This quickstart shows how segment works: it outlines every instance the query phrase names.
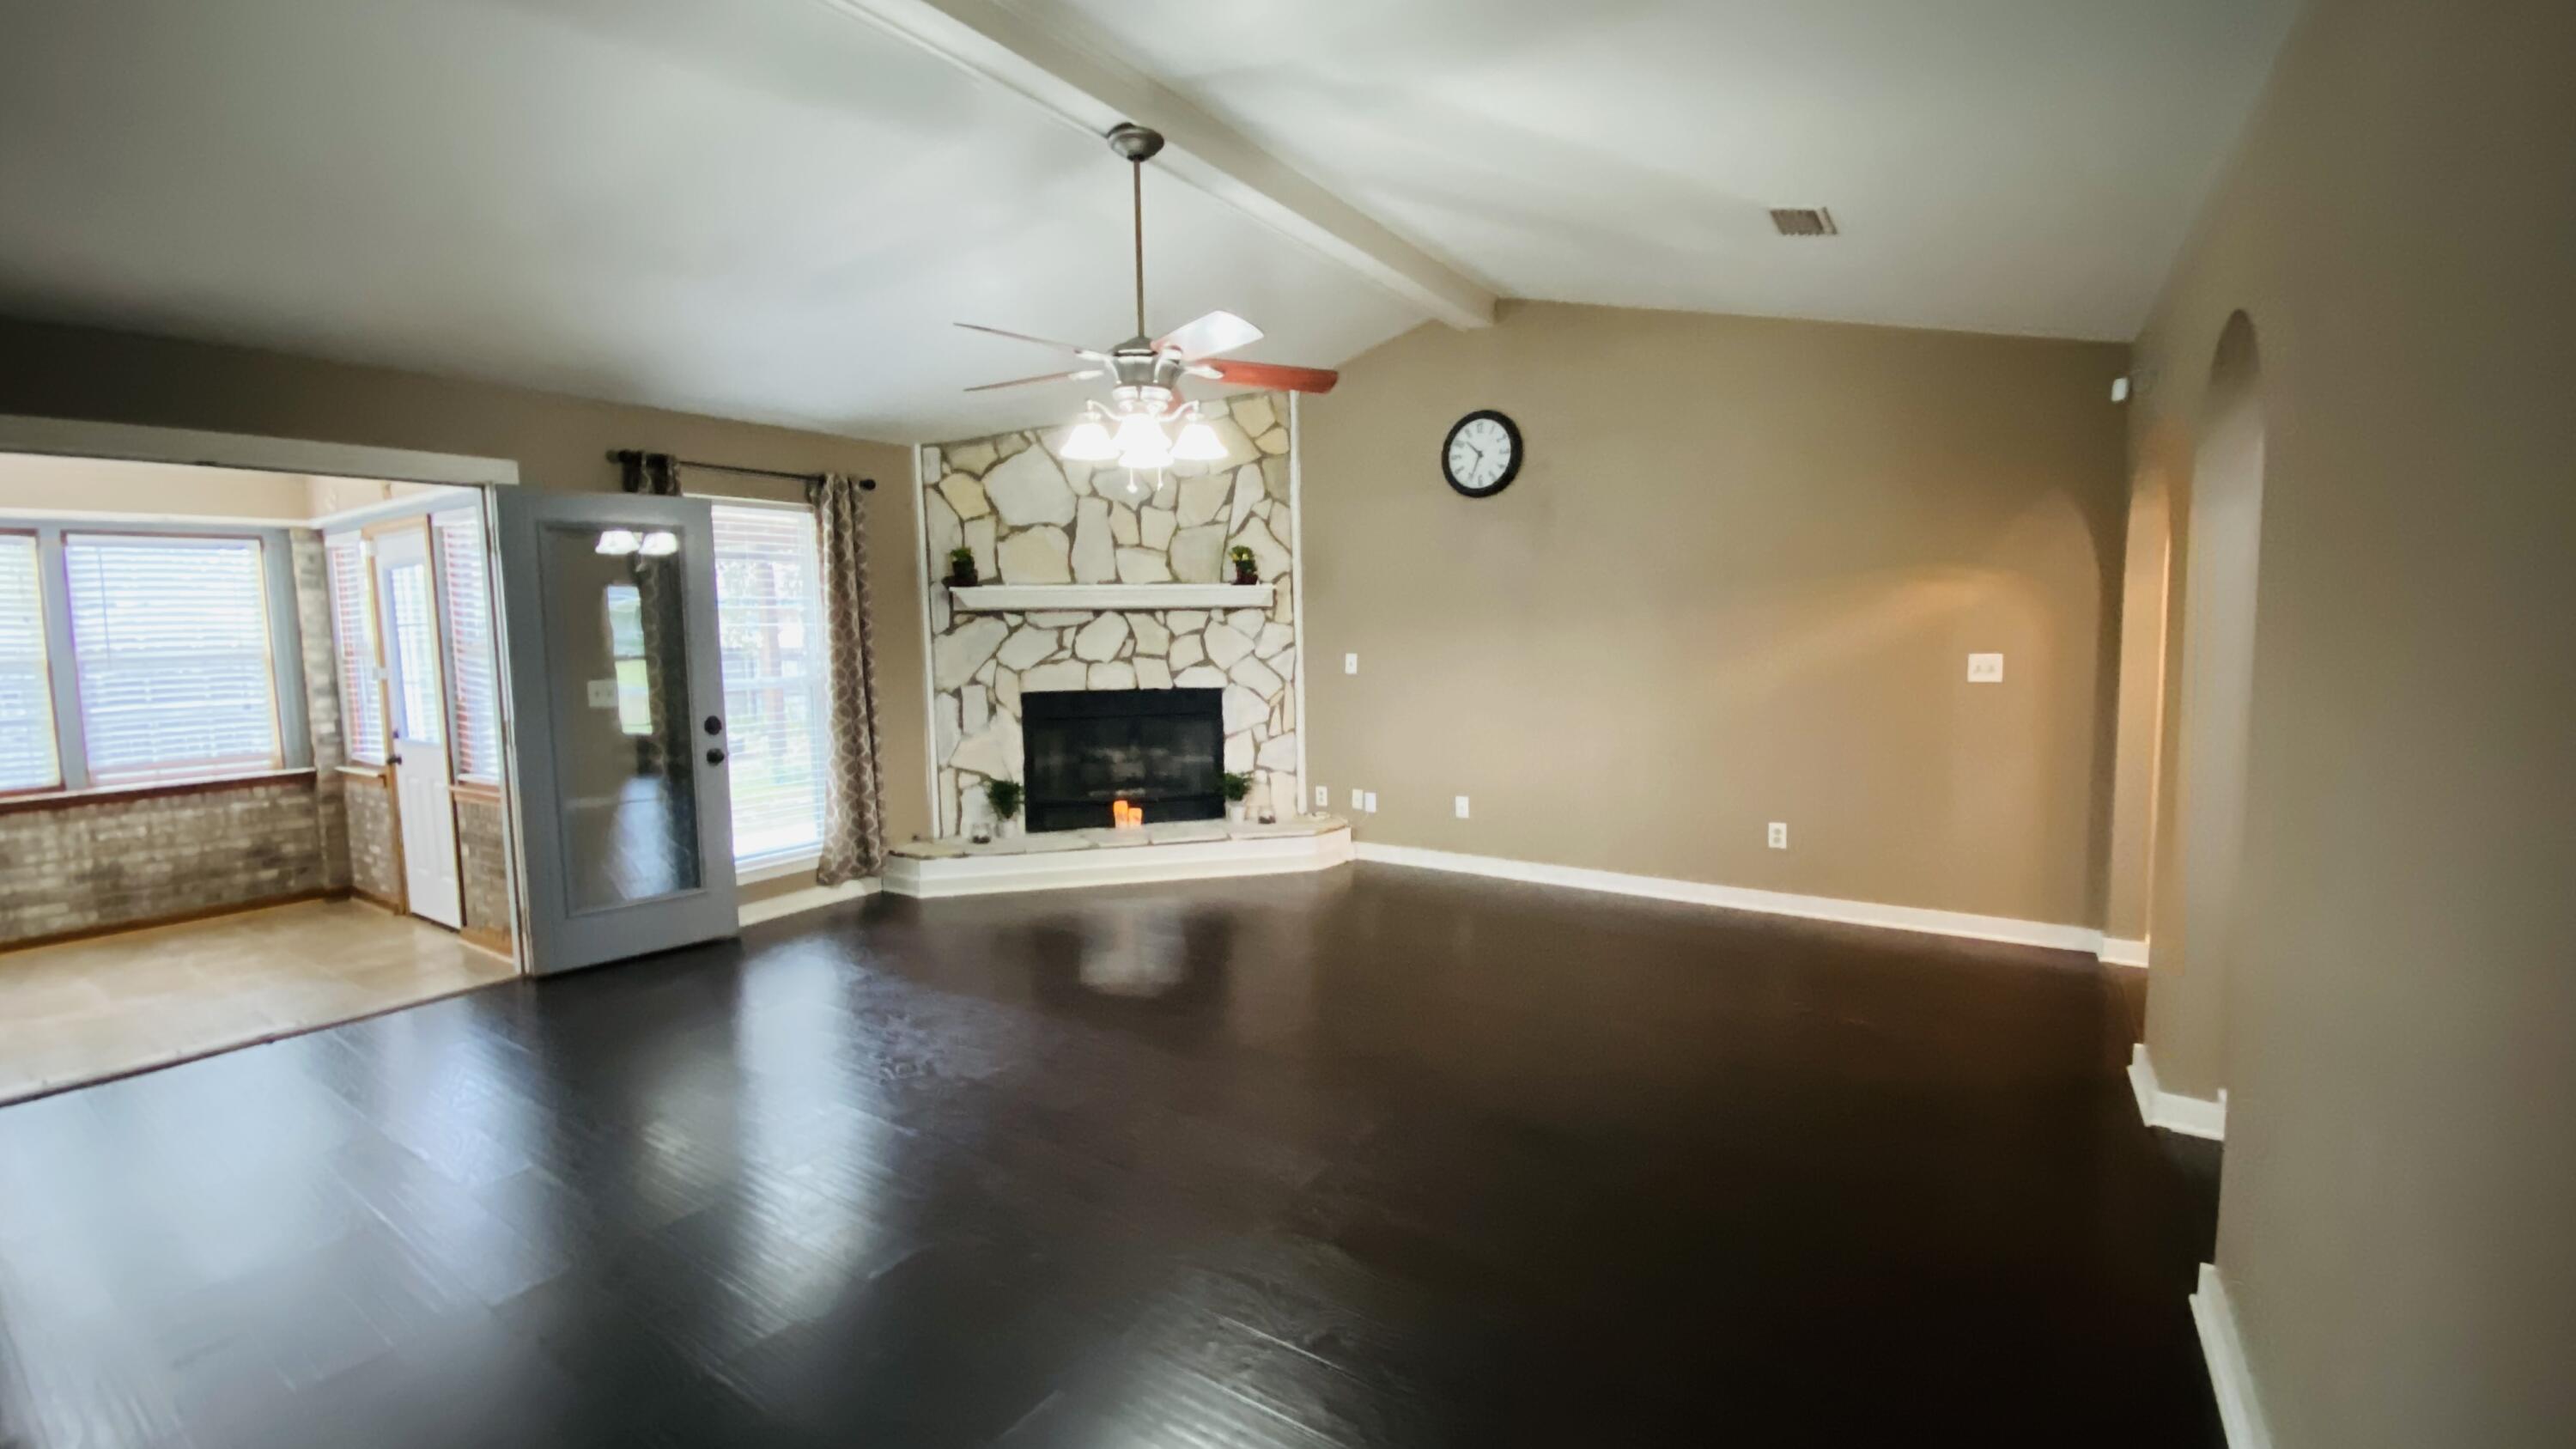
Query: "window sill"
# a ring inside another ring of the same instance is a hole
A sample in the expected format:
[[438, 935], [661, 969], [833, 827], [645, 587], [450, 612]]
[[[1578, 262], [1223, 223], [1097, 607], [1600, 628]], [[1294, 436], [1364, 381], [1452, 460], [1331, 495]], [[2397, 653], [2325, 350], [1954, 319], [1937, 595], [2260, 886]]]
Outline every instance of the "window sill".
[[820, 851], [807, 851], [796, 853], [753, 858], [736, 864], [736, 884], [741, 885], [757, 884], [801, 875], [810, 875], [819, 867]]
[[0, 815], [70, 808], [87, 805], [172, 797], [315, 779], [315, 770], [305, 767], [197, 779], [151, 782], [0, 797]]

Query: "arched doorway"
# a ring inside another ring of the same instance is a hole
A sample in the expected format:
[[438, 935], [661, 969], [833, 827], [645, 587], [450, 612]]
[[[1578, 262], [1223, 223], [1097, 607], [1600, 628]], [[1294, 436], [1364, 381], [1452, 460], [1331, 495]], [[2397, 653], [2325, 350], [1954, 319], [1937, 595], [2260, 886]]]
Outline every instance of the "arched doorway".
[[2231, 317], [2218, 343], [2197, 429], [2181, 568], [2180, 656], [2176, 672], [2171, 816], [2160, 823], [2153, 904], [2156, 952], [2150, 988], [2148, 1034], [2156, 1074], [2163, 1092], [2216, 1105], [2226, 1087], [2227, 979], [2233, 964], [2232, 932], [2241, 870], [2255, 653], [2266, 437], [2259, 347], [2253, 321], [2242, 312]]

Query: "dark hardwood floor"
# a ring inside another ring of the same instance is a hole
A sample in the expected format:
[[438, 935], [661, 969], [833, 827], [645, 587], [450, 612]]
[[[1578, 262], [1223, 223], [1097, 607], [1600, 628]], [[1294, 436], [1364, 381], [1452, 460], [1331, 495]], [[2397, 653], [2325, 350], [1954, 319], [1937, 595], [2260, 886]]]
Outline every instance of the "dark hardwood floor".
[[2220, 1445], [2185, 1300], [2214, 1224], [2216, 1154], [2142, 1129], [2122, 1078], [2128, 1013], [2106, 971], [2068, 955], [1805, 924], [1363, 865], [1321, 876], [930, 903], [885, 900], [754, 929], [741, 943], [484, 991], [363, 1023], [0, 1110], [0, 1445], [33, 1446], [1073, 1446]]

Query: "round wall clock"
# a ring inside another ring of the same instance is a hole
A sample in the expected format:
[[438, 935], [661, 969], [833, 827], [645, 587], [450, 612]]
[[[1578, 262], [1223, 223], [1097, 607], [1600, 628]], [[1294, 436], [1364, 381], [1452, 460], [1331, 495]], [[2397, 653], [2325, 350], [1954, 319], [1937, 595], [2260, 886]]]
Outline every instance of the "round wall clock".
[[1462, 495], [1472, 498], [1488, 497], [1502, 490], [1516, 478], [1523, 459], [1523, 440], [1515, 423], [1500, 411], [1482, 410], [1465, 415], [1450, 430], [1443, 445], [1442, 470], [1449, 485]]

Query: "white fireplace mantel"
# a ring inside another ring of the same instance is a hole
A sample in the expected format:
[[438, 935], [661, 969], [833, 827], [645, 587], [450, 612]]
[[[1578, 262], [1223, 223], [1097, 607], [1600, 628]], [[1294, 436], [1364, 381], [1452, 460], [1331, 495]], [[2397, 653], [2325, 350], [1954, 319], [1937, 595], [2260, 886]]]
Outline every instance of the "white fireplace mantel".
[[1274, 586], [1269, 583], [1250, 584], [1151, 583], [1147, 584], [985, 584], [949, 587], [953, 607], [968, 612], [997, 612], [1269, 608], [1274, 599]]

